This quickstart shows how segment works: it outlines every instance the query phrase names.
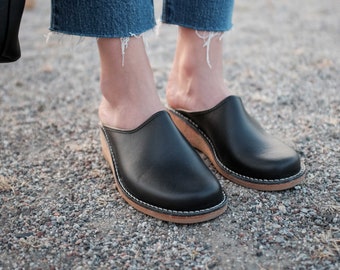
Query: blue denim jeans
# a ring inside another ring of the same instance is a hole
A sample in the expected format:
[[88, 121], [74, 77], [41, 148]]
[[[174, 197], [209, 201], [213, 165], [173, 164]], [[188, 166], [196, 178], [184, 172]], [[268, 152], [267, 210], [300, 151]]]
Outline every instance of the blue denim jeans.
[[[97, 37], [118, 38], [139, 35], [148, 30], [152, 29], [155, 25], [153, 0], [76, 0], [52, 0], [52, 6], [51, 25], [50, 30], [62, 33], [82, 36]], [[173, 24], [201, 31], [218, 32], [223, 32], [229, 30], [232, 26], [232, 16], [234, 0], [163, 0], [162, 20], [164, 23]]]

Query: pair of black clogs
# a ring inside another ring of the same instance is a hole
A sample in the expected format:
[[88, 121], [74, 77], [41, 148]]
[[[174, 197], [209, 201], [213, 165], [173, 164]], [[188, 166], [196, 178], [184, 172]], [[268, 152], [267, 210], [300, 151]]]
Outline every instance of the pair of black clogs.
[[249, 188], [271, 191], [289, 189], [302, 181], [304, 174], [304, 169], [296, 152], [285, 144], [266, 133], [255, 120], [250, 117], [244, 108], [241, 99], [236, 96], [229, 96], [212, 109], [200, 112], [188, 112], [175, 110], [161, 111], [155, 114], [136, 129], [125, 131], [112, 128], [105, 126], [101, 126], [101, 139], [104, 156], [109, 163], [115, 176], [117, 187], [123, 198], [131, 205], [138, 210], [159, 219], [179, 223], [192, 223], [205, 221], [217, 217], [226, 210], [226, 196], [221, 187], [219, 182], [192, 147], [198, 149], [207, 156], [218, 171], [226, 178], [236, 183]]

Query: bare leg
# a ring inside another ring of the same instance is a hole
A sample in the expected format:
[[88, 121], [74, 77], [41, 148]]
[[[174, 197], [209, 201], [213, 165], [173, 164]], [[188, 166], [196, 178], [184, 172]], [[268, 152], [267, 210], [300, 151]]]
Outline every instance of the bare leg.
[[207, 64], [207, 49], [203, 46], [204, 40], [197, 35], [196, 31], [188, 28], [179, 27], [177, 46], [173, 66], [169, 78], [167, 89], [167, 101], [170, 107], [177, 109], [182, 109], [190, 111], [198, 111], [208, 109], [214, 106], [230, 94], [224, 82], [223, 73], [223, 43], [217, 36], [212, 39], [210, 45], [209, 56], [211, 67]]
[[133, 37], [129, 40], [124, 59], [124, 65], [122, 65], [122, 59], [121, 40], [116, 38], [99, 38], [98, 43], [101, 65], [101, 75], [100, 84], [103, 97], [99, 109], [99, 117], [103, 124], [117, 128], [124, 129], [132, 129], [138, 126], [156, 112], [164, 109], [162, 104], [157, 94], [152, 72], [144, 46], [143, 39]]

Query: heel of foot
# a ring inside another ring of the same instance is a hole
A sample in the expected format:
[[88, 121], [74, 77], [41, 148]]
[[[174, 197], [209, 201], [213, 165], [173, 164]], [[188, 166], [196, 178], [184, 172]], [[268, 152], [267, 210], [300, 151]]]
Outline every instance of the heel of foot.
[[103, 130], [100, 130], [100, 138], [102, 150], [102, 153], [105, 159], [110, 165], [112, 168], [112, 161], [110, 152], [108, 144], [106, 140], [105, 134], [104, 134]]

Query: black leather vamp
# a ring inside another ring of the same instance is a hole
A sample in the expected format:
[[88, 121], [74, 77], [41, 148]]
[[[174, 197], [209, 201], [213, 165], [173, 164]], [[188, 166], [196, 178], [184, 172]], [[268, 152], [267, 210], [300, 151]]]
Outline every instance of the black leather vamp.
[[225, 204], [225, 199], [224, 194], [219, 183], [215, 177], [204, 164], [198, 155], [190, 146], [186, 140], [176, 128], [166, 111], [162, 111], [157, 113], [153, 116], [140, 127], [131, 131], [124, 131], [106, 127], [102, 127], [106, 138], [111, 146], [110, 150], [118, 177], [119, 184], [129, 198], [145, 207], [168, 209], [179, 211], [211, 211], [211, 208], [218, 208]]
[[261, 127], [245, 110], [240, 98], [236, 96], [230, 96], [213, 108], [207, 111], [190, 113], [183, 111], [177, 111], [191, 122], [192, 126], [200, 132], [213, 148], [219, 161], [227, 168], [237, 173], [251, 178], [266, 179], [285, 179], [297, 174], [301, 171], [300, 159], [297, 153], [291, 148], [274, 137], [266, 133]]

